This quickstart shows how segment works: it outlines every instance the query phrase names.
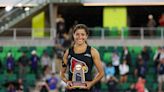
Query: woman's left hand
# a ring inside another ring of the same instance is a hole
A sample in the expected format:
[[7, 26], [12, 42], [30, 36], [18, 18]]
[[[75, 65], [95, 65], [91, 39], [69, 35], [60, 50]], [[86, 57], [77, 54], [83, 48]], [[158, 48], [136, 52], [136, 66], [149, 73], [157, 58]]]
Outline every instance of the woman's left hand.
[[92, 83], [93, 82], [89, 81], [84, 82], [86, 83], [86, 89], [88, 89], [88, 90], [92, 87]]

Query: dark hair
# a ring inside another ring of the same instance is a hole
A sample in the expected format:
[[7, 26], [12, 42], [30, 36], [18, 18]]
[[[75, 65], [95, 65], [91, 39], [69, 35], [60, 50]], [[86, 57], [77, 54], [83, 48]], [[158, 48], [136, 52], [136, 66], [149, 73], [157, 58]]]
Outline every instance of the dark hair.
[[[89, 31], [87, 26], [84, 24], [79, 24], [75, 25], [75, 27], [73, 29], [72, 36], [72, 40], [74, 40], [73, 35], [78, 29], [84, 29], [87, 35], [89, 35]], [[88, 44], [87, 41], [86, 43]]]
[[87, 35], [89, 35], [89, 31], [87, 26], [84, 24], [79, 24], [75, 25], [75, 27], [73, 29], [73, 33], [74, 33], [79, 29], [84, 29]]

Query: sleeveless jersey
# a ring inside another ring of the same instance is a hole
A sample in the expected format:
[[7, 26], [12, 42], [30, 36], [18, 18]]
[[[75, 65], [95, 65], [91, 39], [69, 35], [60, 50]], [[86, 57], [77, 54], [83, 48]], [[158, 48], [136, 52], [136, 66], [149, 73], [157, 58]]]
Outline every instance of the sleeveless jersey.
[[91, 74], [93, 65], [93, 61], [91, 53], [91, 47], [89, 46], [87, 46], [87, 48], [85, 52], [83, 53], [78, 53], [78, 54], [74, 52], [74, 51], [73, 47], [69, 49], [68, 58], [67, 64], [69, 68], [68, 75], [69, 73], [69, 80], [72, 81], [73, 72], [72, 74], [72, 72], [76, 64], [76, 63], [80, 63], [84, 69], [85, 81], [92, 81], [92, 75]]

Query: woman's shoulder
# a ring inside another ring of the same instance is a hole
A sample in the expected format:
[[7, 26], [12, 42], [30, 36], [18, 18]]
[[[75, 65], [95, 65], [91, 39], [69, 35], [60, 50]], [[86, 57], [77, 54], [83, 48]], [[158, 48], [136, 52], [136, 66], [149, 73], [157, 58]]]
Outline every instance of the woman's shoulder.
[[91, 47], [91, 51], [93, 51], [97, 52], [99, 51], [95, 48], [91, 46], [89, 47]]
[[74, 47], [70, 47], [68, 48], [63, 52], [65, 53], [69, 53], [69, 50], [70, 52], [73, 48]]
[[99, 53], [97, 49], [93, 47], [91, 47], [91, 54], [94, 55], [99, 55]]
[[69, 49], [67, 49], [64, 51], [64, 55], [66, 55], [66, 57], [69, 53]]

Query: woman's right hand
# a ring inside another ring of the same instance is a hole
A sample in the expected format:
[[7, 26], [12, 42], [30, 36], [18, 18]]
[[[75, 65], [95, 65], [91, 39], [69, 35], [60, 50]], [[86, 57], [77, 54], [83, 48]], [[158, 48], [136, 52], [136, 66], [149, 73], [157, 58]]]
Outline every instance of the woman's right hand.
[[66, 88], [68, 89], [72, 89], [73, 84], [72, 81], [67, 81], [67, 85]]

